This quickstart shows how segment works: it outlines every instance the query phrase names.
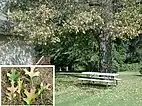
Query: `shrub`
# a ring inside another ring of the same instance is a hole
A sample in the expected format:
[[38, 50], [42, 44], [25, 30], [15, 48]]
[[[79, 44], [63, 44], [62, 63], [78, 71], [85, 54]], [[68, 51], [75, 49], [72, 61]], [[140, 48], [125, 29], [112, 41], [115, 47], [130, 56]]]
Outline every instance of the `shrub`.
[[142, 76], [142, 62], [139, 64], [141, 65], [140, 70], [141, 71], [139, 71]]
[[139, 71], [142, 76], [142, 69], [141, 67], [140, 71]]
[[120, 71], [128, 71], [137, 72], [141, 70], [141, 64], [137, 63], [133, 63], [131, 64], [122, 64], [120, 67]]

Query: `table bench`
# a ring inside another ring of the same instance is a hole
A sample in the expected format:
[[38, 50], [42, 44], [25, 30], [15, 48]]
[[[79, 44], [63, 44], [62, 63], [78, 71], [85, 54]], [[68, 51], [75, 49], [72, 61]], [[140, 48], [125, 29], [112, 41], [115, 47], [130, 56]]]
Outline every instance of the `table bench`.
[[97, 82], [102, 82], [106, 83], [107, 87], [109, 85], [118, 85], [118, 81], [122, 80], [118, 78], [117, 78], [119, 74], [117, 73], [107, 73], [93, 72], [83, 72], [80, 74], [84, 75], [88, 75], [86, 77], [82, 78], [77, 78], [80, 80], [90, 81]]

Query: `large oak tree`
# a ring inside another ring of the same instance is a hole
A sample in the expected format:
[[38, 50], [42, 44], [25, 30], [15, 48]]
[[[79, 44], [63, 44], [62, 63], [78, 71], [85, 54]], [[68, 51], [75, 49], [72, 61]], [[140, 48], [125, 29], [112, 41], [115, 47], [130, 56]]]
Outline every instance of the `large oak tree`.
[[142, 16], [142, 5], [134, 0], [88, 0], [86, 3], [86, 0], [33, 0], [14, 0], [10, 2], [9, 9], [9, 19], [15, 22], [15, 24], [12, 30], [13, 35], [20, 36], [24, 36], [25, 39], [28, 39], [33, 41], [37, 41], [38, 43], [50, 41], [54, 43], [60, 40], [58, 35], [67, 36], [63, 33], [71, 33], [75, 31], [76, 35], [81, 32], [85, 34], [87, 31], [91, 31], [94, 35], [98, 42], [99, 48], [99, 52], [100, 62], [99, 68], [101, 72], [111, 72], [112, 62], [112, 57], [111, 50], [112, 46], [111, 41], [117, 37], [122, 39], [131, 38], [135, 36], [139, 36], [141, 34]]

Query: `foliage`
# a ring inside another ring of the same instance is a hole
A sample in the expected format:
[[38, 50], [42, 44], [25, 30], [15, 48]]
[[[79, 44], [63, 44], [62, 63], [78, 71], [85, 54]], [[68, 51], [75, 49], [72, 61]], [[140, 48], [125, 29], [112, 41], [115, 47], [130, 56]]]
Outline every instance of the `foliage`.
[[29, 75], [31, 79], [36, 76], [39, 76], [40, 74], [40, 72], [34, 72], [35, 67], [30, 67], [30, 71], [29, 71], [26, 69], [24, 69], [26, 75]]
[[[142, 6], [141, 4], [137, 4], [135, 0], [112, 0], [98, 1], [92, 5], [88, 4], [92, 1], [85, 2], [85, 0], [81, 0], [81, 2], [75, 0], [71, 1], [61, 0], [60, 1], [56, 0], [38, 0], [25, 2], [25, 0], [15, 0], [11, 1], [9, 19], [15, 22], [13, 29], [11, 30], [13, 35], [20, 36], [24, 36], [25, 39], [31, 40], [36, 44], [41, 47], [39, 55], [50, 55], [52, 58], [52, 63], [58, 66], [60, 65], [71, 66], [75, 65], [79, 67], [82, 66], [86, 68], [86, 66], [89, 70], [93, 70], [89, 67], [93, 67], [96, 63], [98, 68], [98, 58], [101, 59], [98, 54], [105, 51], [99, 51], [101, 47], [103, 42], [99, 39], [101, 38], [108, 39], [106, 38], [111, 36], [111, 39], [118, 39], [116, 38], [124, 39], [133, 38], [140, 35], [142, 28], [141, 29], [142, 21], [141, 14]], [[125, 59], [123, 45], [122, 48], [117, 47], [113, 49], [114, 53], [114, 62], [112, 63], [116, 65], [111, 67], [119, 71], [119, 66], [121, 66]], [[93, 52], [94, 44], [97, 49]], [[118, 48], [120, 50], [114, 50]], [[106, 52], [110, 50], [107, 49]], [[106, 46], [104, 42], [104, 46]]]
[[24, 91], [24, 93], [27, 97], [28, 98], [23, 98], [24, 101], [29, 105], [35, 101], [35, 100], [38, 96], [37, 92], [36, 94], [36, 89], [35, 88], [31, 88], [29, 93], [26, 88]]
[[113, 68], [114, 66], [117, 70], [118, 71], [139, 71], [141, 66], [141, 60], [142, 56], [140, 50], [141, 52], [141, 38], [140, 36], [138, 37], [133, 38], [135, 39], [130, 39], [126, 41], [120, 40], [122, 39], [117, 39], [114, 41], [113, 52]]
[[142, 61], [140, 64], [141, 66], [139, 71], [142, 76]]
[[14, 0], [16, 1], [11, 1], [9, 17], [9, 21], [10, 20], [16, 23], [15, 24], [13, 28], [11, 33], [16, 36], [24, 36], [24, 39], [37, 40], [40, 42], [43, 40], [51, 40], [52, 36], [54, 36], [55, 24], [53, 24], [51, 20], [54, 16], [56, 12], [54, 8], [48, 7], [47, 8], [47, 3], [44, 2], [44, 0], [37, 1], [39, 0], [34, 1], [34, 2], [30, 0], [27, 2], [23, 1], [25, 0], [20, 1], [18, 0]]
[[21, 73], [14, 69], [11, 69], [11, 73], [7, 73], [7, 75], [9, 78], [10, 81], [12, 81], [10, 82], [14, 84], [16, 80], [17, 82], [18, 79], [20, 74]]
[[141, 75], [142, 73], [142, 67], [140, 71], [139, 71]]
[[140, 35], [142, 31], [141, 27], [142, 23], [141, 24], [142, 20], [142, 11], [141, 13], [142, 6], [141, 4], [137, 4], [135, 0], [127, 0], [124, 2], [124, 6], [121, 12], [115, 14], [115, 16], [114, 25], [118, 32], [116, 34], [117, 37], [122, 38], [133, 38], [133, 36], [139, 36], [139, 33]]
[[[55, 64], [57, 69], [59, 65], [60, 66], [68, 66], [70, 67], [74, 65], [75, 66], [85, 66], [88, 70], [92, 70], [94, 66], [94, 64], [97, 68], [98, 60], [98, 55], [97, 57], [98, 51], [97, 53], [98, 49], [97, 41], [95, 41], [93, 36], [92, 33], [88, 33], [88, 35], [84, 35], [83, 33], [78, 34], [78, 36], [76, 36], [76, 33], [68, 33], [68, 36], [60, 36], [60, 38], [62, 42], [57, 42], [53, 45], [48, 47], [49, 46], [41, 46], [43, 47], [41, 51], [43, 55], [44, 54], [49, 55], [52, 57], [52, 64]], [[49, 48], [52, 47], [52, 49]]]
[[75, 10], [74, 14], [72, 14], [72, 17], [70, 17], [67, 19], [65, 24], [62, 25], [66, 28], [68, 28], [69, 32], [72, 32], [74, 30], [76, 33], [81, 32], [86, 33], [87, 31], [92, 29], [93, 30], [97, 30], [99, 26], [100, 29], [101, 27], [104, 22], [99, 13], [96, 13], [98, 12], [94, 9], [92, 9], [88, 10], [90, 9], [82, 11]]
[[23, 87], [23, 80], [20, 80], [20, 77], [19, 80], [17, 82], [18, 91], [16, 91], [20, 94]]
[[128, 63], [137, 62], [138, 62], [142, 61], [142, 51], [141, 53], [142, 49], [142, 42], [141, 44], [142, 40], [142, 36], [138, 36], [140, 37], [136, 37], [133, 39], [129, 41], [131, 42], [128, 42], [128, 49], [127, 54], [128, 54], [127, 58], [129, 59]]
[[127, 47], [125, 47], [125, 44], [126, 42], [122, 40], [117, 38], [117, 39], [113, 41], [112, 56], [113, 57], [112, 64], [112, 70], [113, 72], [117, 72], [120, 71], [121, 65], [122, 67], [122, 63], [123, 65], [126, 59], [126, 55]]
[[121, 65], [120, 70], [121, 71], [126, 71], [135, 72], [139, 72], [141, 69], [141, 64], [137, 63], [125, 64], [125, 63]]
[[12, 81], [11, 83], [11, 87], [7, 87], [8, 92], [6, 94], [8, 99], [11, 100], [16, 97], [16, 95], [17, 87], [14, 87], [14, 83]]

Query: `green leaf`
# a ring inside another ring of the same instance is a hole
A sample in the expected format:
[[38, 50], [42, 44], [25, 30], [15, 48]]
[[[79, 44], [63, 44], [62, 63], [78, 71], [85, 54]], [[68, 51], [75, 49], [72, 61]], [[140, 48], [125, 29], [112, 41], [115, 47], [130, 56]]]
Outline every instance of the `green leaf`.
[[23, 85], [22, 87], [23, 81], [20, 80], [20, 77], [17, 82], [18, 86], [18, 91], [17, 91], [20, 95]]
[[13, 83], [18, 80], [19, 76], [20, 76], [20, 72], [15, 69], [12, 68], [11, 71], [11, 73], [7, 73], [7, 77], [8, 76], [10, 81], [12, 82], [10, 83]]
[[50, 86], [52, 85], [48, 83], [49, 84], [44, 85], [43, 81], [42, 83], [41, 81], [40, 88], [38, 90], [38, 95], [42, 94], [44, 90], [51, 90]]
[[24, 101], [29, 105], [34, 102], [37, 97], [38, 97], [38, 93], [36, 93], [36, 89], [35, 88], [31, 88], [29, 93], [26, 88], [24, 91], [24, 93], [27, 97], [28, 98], [23, 98]]
[[41, 82], [40, 87], [38, 90], [38, 95], [39, 95], [43, 92], [44, 88], [43, 82]]

